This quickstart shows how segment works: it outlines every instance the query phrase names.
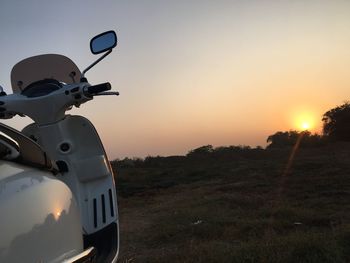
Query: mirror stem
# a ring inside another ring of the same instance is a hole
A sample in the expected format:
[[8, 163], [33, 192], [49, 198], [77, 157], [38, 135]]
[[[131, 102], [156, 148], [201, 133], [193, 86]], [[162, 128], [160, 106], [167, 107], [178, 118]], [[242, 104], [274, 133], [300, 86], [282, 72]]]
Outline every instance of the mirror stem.
[[6, 92], [5, 93], [2, 86], [0, 86], [0, 96], [4, 96], [7, 95]]
[[84, 78], [85, 77], [85, 73], [93, 67], [108, 55], [112, 52], [112, 49], [109, 50], [94, 62], [89, 66], [82, 72], [81, 78]]

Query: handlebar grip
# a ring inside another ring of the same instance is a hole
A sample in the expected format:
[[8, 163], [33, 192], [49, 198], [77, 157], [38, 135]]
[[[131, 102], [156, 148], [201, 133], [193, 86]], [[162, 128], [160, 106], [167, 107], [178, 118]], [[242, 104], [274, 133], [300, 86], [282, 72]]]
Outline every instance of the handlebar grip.
[[111, 84], [109, 82], [105, 82], [107, 83], [104, 83], [96, 85], [90, 86], [87, 88], [87, 92], [91, 95], [98, 94], [98, 93], [106, 91], [111, 90]]

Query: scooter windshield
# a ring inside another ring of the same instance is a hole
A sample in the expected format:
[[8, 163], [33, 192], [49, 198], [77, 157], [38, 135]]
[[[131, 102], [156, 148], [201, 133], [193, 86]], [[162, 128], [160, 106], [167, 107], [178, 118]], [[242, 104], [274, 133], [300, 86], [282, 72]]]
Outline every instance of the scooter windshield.
[[35, 82], [47, 79], [54, 79], [60, 82], [63, 82], [68, 84], [77, 83], [80, 81], [81, 73], [77, 66], [72, 60], [65, 56], [56, 54], [44, 54], [46, 55], [41, 55], [30, 57], [19, 62], [14, 66], [11, 72], [11, 82], [13, 93], [20, 93], [29, 85]]

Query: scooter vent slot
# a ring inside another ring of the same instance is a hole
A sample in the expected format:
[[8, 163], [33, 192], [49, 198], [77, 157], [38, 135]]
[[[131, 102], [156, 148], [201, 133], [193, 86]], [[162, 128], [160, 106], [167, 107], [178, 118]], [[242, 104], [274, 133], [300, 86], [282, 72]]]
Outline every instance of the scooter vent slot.
[[105, 198], [103, 193], [101, 196], [102, 212], [102, 222], [105, 223], [106, 223], [106, 218], [105, 203]]
[[113, 202], [112, 191], [113, 190], [109, 189], [109, 199], [110, 209], [111, 217], [114, 217], [114, 209]]
[[94, 218], [94, 226], [96, 229], [97, 225], [97, 201], [95, 197], [93, 200], [93, 210], [94, 216], [93, 214]]

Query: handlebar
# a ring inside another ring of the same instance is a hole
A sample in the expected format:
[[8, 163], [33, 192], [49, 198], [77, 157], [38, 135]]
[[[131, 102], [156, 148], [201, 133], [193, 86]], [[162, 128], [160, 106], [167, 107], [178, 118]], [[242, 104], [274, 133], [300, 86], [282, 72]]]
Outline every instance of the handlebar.
[[38, 89], [36, 96], [28, 96], [16, 93], [5, 96], [0, 96], [0, 119], [6, 119], [11, 118], [17, 114], [29, 116], [31, 118], [38, 124], [43, 124], [52, 123], [65, 117], [65, 112], [73, 106], [79, 107], [82, 104], [93, 99], [94, 96], [105, 95], [119, 95], [119, 92], [111, 92], [111, 84], [108, 82], [96, 85], [89, 86], [89, 82], [82, 82], [78, 84], [62, 84], [61, 88], [52, 91], [50, 90], [44, 94], [40, 93], [42, 90]]
[[84, 94], [88, 96], [92, 96], [105, 91], [111, 90], [111, 84], [108, 82], [104, 83], [91, 86], [84, 88]]

